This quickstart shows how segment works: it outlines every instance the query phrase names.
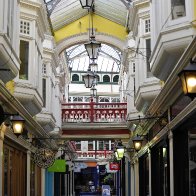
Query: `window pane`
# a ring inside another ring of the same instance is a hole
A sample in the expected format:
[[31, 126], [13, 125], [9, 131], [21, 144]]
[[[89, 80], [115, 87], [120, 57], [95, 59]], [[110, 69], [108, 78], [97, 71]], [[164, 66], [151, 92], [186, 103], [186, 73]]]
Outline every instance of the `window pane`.
[[28, 63], [29, 55], [29, 42], [21, 40], [20, 43], [20, 58], [21, 62], [19, 74], [19, 78], [21, 79], [28, 80], [28, 67], [29, 61]]
[[42, 80], [42, 89], [43, 103], [43, 107], [46, 107], [46, 80], [44, 77]]

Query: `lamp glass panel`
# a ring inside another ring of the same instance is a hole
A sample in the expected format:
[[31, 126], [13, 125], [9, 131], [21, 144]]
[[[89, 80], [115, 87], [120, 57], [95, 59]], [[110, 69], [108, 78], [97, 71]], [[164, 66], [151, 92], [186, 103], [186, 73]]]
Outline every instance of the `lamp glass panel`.
[[140, 150], [142, 145], [142, 141], [134, 141], [133, 144], [134, 142], [134, 147], [136, 151], [139, 151]]
[[91, 88], [90, 91], [90, 95], [94, 97], [97, 96], [97, 89], [95, 88]]
[[91, 64], [89, 65], [92, 71], [97, 72], [98, 68], [98, 64], [94, 62], [93, 63], [89, 63]]
[[92, 7], [93, 1], [94, 0], [80, 0], [80, 1], [82, 8], [86, 9], [90, 9]]
[[87, 74], [83, 76], [86, 89], [87, 88], [91, 88], [93, 84], [94, 76], [93, 75], [88, 73], [89, 74]]
[[102, 45], [98, 42], [92, 40], [92, 41], [89, 42], [85, 44], [85, 47], [88, 54], [89, 58], [93, 60], [98, 58], [98, 53], [101, 46]]
[[14, 134], [21, 134], [23, 131], [23, 122], [21, 121], [17, 121], [13, 122], [13, 128]]
[[118, 156], [119, 158], [123, 158], [124, 154], [124, 148], [119, 148], [121, 149], [117, 149]]
[[185, 75], [187, 89], [188, 94], [189, 93], [196, 93], [196, 72], [186, 72]]

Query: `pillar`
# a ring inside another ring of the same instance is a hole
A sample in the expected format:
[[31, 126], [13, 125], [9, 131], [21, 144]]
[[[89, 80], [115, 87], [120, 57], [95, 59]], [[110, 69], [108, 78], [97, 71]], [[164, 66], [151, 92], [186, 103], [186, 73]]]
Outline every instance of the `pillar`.
[[4, 134], [4, 125], [0, 126], [0, 196], [3, 196], [2, 189], [3, 191], [3, 182], [2, 184], [4, 174], [3, 173], [3, 167], [2, 169], [3, 165], [3, 148]]
[[151, 163], [151, 152], [149, 148], [148, 150], [149, 164], [149, 196], [153, 195], [152, 194], [151, 185], [152, 187], [151, 178], [152, 173], [151, 170], [152, 170]]
[[134, 163], [132, 163], [131, 166], [131, 196], [135, 196], [135, 174], [134, 167]]
[[170, 158], [169, 163], [170, 161], [169, 165], [170, 163], [170, 196], [174, 196], [174, 173], [173, 158], [173, 134], [171, 130], [170, 130], [168, 135], [169, 143], [169, 156]]
[[27, 178], [27, 184], [26, 182], [27, 187], [26, 192], [27, 190], [27, 196], [30, 196], [30, 177], [31, 173], [30, 175], [31, 167], [30, 169], [31, 161], [31, 151], [27, 151], [27, 174], [26, 172]]
[[43, 195], [45, 195], [45, 185], [46, 187], [45, 180], [45, 169], [42, 168], [41, 171], [41, 185], [42, 183], [41, 188], [41, 195], [45, 196]]

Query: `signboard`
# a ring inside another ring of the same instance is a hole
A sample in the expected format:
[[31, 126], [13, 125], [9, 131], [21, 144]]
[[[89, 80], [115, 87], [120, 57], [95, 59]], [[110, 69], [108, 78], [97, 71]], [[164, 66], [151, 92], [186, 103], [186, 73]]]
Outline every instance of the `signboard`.
[[59, 159], [55, 160], [55, 161], [52, 166], [51, 165], [48, 169], [48, 172], [66, 172], [66, 161], [61, 159]]
[[110, 163], [109, 165], [109, 169], [112, 170], [120, 170], [120, 165], [117, 163]]
[[110, 191], [110, 186], [108, 185], [102, 185], [102, 196], [111, 196]]

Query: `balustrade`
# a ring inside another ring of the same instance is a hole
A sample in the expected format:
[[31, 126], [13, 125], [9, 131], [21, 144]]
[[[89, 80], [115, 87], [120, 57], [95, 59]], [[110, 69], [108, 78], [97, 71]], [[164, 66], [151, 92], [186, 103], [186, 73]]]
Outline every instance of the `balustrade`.
[[89, 103], [66, 103], [62, 104], [62, 122], [78, 122], [82, 123], [86, 122], [93, 123], [108, 122], [113, 123], [124, 122], [126, 121], [127, 109], [127, 103], [96, 103], [92, 101]]

